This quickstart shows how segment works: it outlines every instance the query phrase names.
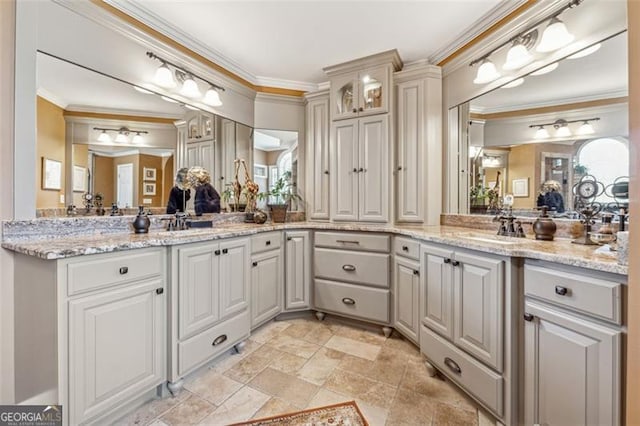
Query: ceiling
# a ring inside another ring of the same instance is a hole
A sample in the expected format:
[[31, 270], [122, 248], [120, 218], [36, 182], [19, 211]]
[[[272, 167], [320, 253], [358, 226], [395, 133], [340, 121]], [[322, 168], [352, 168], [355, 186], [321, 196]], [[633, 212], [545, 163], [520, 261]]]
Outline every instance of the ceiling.
[[289, 148], [298, 141], [298, 132], [264, 129], [255, 129], [254, 136], [254, 148], [266, 151], [273, 151], [287, 149]]
[[520, 1], [494, 0], [351, 1], [277, 1], [273, 0], [251, 1], [172, 1], [140, 0], [132, 2], [114, 0], [114, 5], [122, 9], [135, 8], [136, 17], [187, 46], [195, 46], [207, 50], [205, 56], [243, 74], [252, 76], [257, 83], [283, 87], [298, 86], [302, 88], [327, 81], [321, 68], [395, 48], [405, 63], [428, 58], [440, 50], [449, 46], [495, 8], [507, 6], [517, 7]]

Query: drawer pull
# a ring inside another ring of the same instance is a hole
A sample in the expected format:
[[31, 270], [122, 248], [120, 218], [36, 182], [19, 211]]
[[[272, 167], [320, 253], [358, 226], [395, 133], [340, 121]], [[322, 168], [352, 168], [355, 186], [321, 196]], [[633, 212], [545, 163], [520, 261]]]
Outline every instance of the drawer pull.
[[215, 250], [214, 254], [217, 256], [221, 254], [221, 251], [219, 250]]
[[342, 268], [344, 271], [351, 272], [356, 271], [356, 267], [354, 265], [346, 264], [342, 266]]
[[122, 275], [124, 275], [128, 273], [128, 267], [124, 266], [125, 267], [120, 267], [119, 272]]
[[406, 252], [407, 252], [409, 251], [408, 246], [402, 246], [402, 250]]
[[454, 266], [459, 266], [460, 264], [460, 262], [455, 260], [451, 261], [451, 264]]
[[567, 295], [568, 291], [569, 290], [565, 287], [561, 286], [556, 286], [555, 289], [555, 293], [558, 295], [563, 296]]
[[451, 370], [457, 374], [461, 374], [461, 369], [457, 363], [450, 358], [449, 357], [445, 357], [444, 362], [445, 365]]
[[265, 243], [266, 246], [270, 246], [271, 245], [271, 241], [269, 240], [268, 239]]
[[160, 295], [164, 293], [164, 288], [157, 288], [155, 291], [157, 295]]
[[227, 250], [226, 248], [222, 250], [223, 255], [224, 254], [228, 254], [228, 248]]
[[221, 344], [227, 340], [227, 335], [225, 334], [222, 335], [214, 339], [212, 343], [212, 346], [216, 346], [220, 344]]
[[451, 263], [451, 259], [450, 258], [446, 258], [442, 261], [446, 264]]
[[414, 269], [413, 274], [417, 276], [418, 274], [419, 276], [419, 271], [417, 270], [415, 270]]
[[533, 321], [534, 317], [532, 314], [528, 313], [524, 313], [524, 320], [529, 322]]
[[292, 239], [292, 237], [287, 237], [287, 241], [291, 241]]
[[256, 261], [255, 260], [252, 264], [253, 268], [254, 267], [258, 266], [258, 262]]
[[341, 243], [345, 244], [349, 243], [350, 244], [360, 244], [360, 242], [356, 240], [336, 240], [337, 243]]
[[355, 305], [356, 303], [354, 299], [350, 298], [343, 298], [342, 301], [344, 304], [349, 305]]

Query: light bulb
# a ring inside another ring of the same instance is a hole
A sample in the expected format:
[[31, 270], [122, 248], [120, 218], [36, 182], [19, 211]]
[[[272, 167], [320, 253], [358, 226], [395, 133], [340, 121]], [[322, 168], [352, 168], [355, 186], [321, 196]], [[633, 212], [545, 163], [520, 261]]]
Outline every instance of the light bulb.
[[368, 83], [371, 79], [369, 75], [365, 75], [362, 79], [363, 83]]
[[533, 72], [529, 75], [537, 76], [546, 74], [551, 72], [556, 69], [559, 65], [558, 62], [555, 62], [534, 72]]
[[187, 76], [183, 83], [180, 93], [184, 96], [191, 98], [198, 98], [202, 95], [195, 80], [191, 76]]
[[513, 88], [522, 85], [524, 82], [524, 78], [520, 78], [513, 81], [502, 86], [502, 88]]
[[176, 83], [174, 79], [173, 75], [171, 71], [164, 62], [157, 70], [154, 78], [154, 82], [159, 86], [166, 88], [172, 88], [176, 87]]
[[548, 138], [550, 137], [549, 133], [546, 128], [545, 128], [542, 126], [540, 126], [538, 130], [536, 132], [534, 136], [534, 139], [543, 139]]
[[485, 84], [495, 80], [500, 77], [500, 73], [497, 70], [494, 64], [486, 57], [478, 69], [476, 77], [473, 82], [475, 84]]
[[99, 136], [98, 139], [98, 141], [102, 142], [107, 143], [111, 142], [111, 138], [109, 134], [105, 131], [107, 130], [103, 130]]
[[137, 134], [133, 136], [132, 141], [133, 144], [142, 144], [144, 143], [144, 139], [141, 135], [140, 133], [135, 133]]
[[505, 70], [513, 70], [521, 68], [529, 63], [533, 60], [533, 56], [529, 52], [527, 48], [522, 44], [516, 41], [513, 46], [508, 51], [506, 60], [502, 68]]
[[539, 52], [549, 52], [554, 51], [569, 44], [574, 40], [575, 36], [569, 32], [565, 24], [561, 20], [556, 17], [553, 17], [544, 31], [542, 35], [541, 40], [536, 49]]
[[566, 124], [557, 128], [555, 133], [555, 137], [567, 137], [571, 136], [571, 132], [568, 126]]
[[595, 131], [592, 125], [587, 121], [585, 121], [579, 128], [577, 131], [578, 136], [579, 135], [589, 135], [595, 133]]
[[581, 50], [574, 54], [570, 56], [568, 56], [568, 59], [575, 59], [587, 56], [597, 51], [601, 47], [601, 43], [597, 43], [597, 44], [591, 46], [582, 50]]
[[206, 92], [203, 101], [206, 104], [215, 107], [217, 107], [223, 105], [218, 92], [214, 87], [210, 87]]
[[121, 132], [119, 132], [115, 139], [115, 142], [118, 143], [127, 143], [128, 141], [128, 139], [125, 133]]

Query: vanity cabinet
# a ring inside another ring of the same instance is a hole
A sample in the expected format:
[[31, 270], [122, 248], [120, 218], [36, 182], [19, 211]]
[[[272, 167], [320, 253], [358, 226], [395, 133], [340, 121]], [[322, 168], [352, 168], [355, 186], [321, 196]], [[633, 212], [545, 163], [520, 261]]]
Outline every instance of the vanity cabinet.
[[330, 183], [329, 148], [329, 91], [323, 91], [305, 95], [307, 101], [306, 110], [306, 154], [308, 159], [307, 164], [307, 200], [309, 207], [307, 212], [309, 220], [329, 220], [330, 216], [329, 203]]
[[283, 311], [284, 291], [283, 252], [281, 248], [282, 232], [271, 232], [257, 235], [252, 238], [251, 275], [251, 325], [252, 329], [275, 317]]
[[339, 120], [362, 116], [385, 113], [389, 112], [389, 104], [392, 69], [388, 64], [332, 76], [330, 80], [330, 94], [332, 109], [332, 120]]
[[395, 250], [393, 274], [393, 307], [394, 328], [416, 344], [419, 344], [419, 326], [420, 322], [419, 303], [420, 277], [419, 249], [420, 245], [417, 241], [406, 238], [398, 237], [394, 237], [394, 244]]
[[330, 145], [331, 155], [331, 203], [332, 219], [338, 221], [388, 222], [389, 216], [389, 178], [389, 149], [388, 118], [387, 114], [363, 118], [339, 121], [332, 124], [332, 136]]
[[285, 303], [284, 310], [291, 311], [309, 309], [311, 305], [311, 280], [312, 276], [311, 265], [311, 231], [285, 231]]
[[172, 264], [172, 317], [177, 319], [176, 327], [172, 331], [172, 353], [170, 381], [177, 387], [181, 378], [232, 346], [237, 344], [248, 336], [250, 325], [248, 312], [249, 296], [249, 238], [238, 238], [212, 242], [196, 243], [183, 246], [175, 246], [171, 248]]
[[563, 268], [551, 267], [540, 262], [528, 262], [525, 266], [524, 360], [524, 416], [526, 425], [541, 424], [620, 424], [622, 383], [621, 373], [622, 355], [622, 334], [620, 310], [622, 303], [622, 283], [614, 277], [603, 277], [585, 274]]

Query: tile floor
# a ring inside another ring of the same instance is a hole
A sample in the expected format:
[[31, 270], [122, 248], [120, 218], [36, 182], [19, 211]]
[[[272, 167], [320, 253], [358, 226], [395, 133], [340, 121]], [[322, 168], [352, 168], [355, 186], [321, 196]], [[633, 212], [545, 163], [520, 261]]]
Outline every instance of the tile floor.
[[194, 424], [209, 425], [223, 425], [351, 400], [355, 400], [369, 423], [373, 425], [488, 425], [493, 423], [474, 403], [452, 384], [439, 378], [430, 378], [427, 374], [418, 348], [395, 333], [391, 338], [385, 338], [382, 333], [363, 329], [327, 318], [322, 323], [311, 317], [268, 322], [252, 334], [243, 353], [239, 355], [230, 351], [210, 366], [186, 379], [184, 388], [178, 396], [154, 400], [144, 405], [121, 420], [120, 424], [157, 426]]

